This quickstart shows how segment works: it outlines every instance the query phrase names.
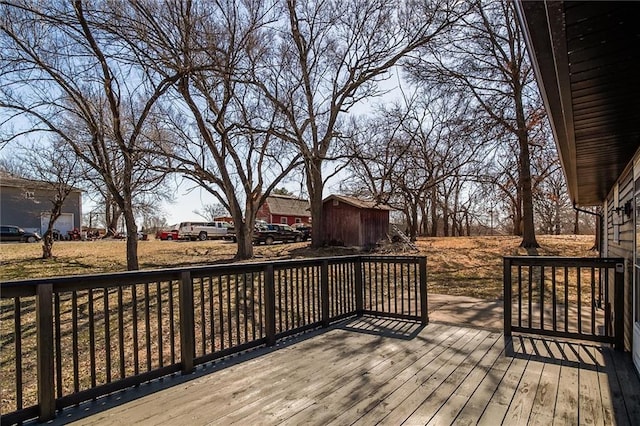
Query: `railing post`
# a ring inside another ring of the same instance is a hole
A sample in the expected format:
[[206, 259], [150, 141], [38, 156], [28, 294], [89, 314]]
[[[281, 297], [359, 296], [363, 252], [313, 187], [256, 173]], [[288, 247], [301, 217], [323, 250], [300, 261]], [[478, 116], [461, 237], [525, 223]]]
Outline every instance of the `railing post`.
[[53, 288], [52, 284], [41, 284], [36, 287], [36, 327], [37, 349], [37, 384], [39, 415], [39, 421], [47, 421], [55, 418], [54, 353], [53, 312]]
[[328, 265], [328, 261], [323, 259], [321, 266], [321, 289], [322, 327], [329, 327], [329, 319], [330, 315], [329, 310], [329, 288]]
[[504, 297], [503, 309], [504, 311], [504, 336], [512, 336], [512, 290], [511, 267], [511, 259], [507, 258], [503, 258], [503, 275]]
[[423, 325], [427, 325], [429, 321], [428, 314], [428, 307], [427, 284], [427, 261], [426, 257], [422, 257], [418, 259], [419, 267], [420, 292], [421, 316], [421, 321]]
[[358, 257], [354, 264], [355, 270], [355, 292], [356, 314], [358, 317], [363, 315], [364, 308], [363, 277], [362, 258]]
[[268, 346], [274, 346], [276, 341], [275, 337], [276, 333], [276, 321], [275, 317], [276, 307], [275, 295], [274, 274], [274, 268], [272, 264], [266, 265], [265, 272], [264, 298], [265, 302], [266, 337]]
[[179, 286], [179, 302], [180, 324], [181, 359], [182, 373], [185, 374], [191, 373], [194, 369], [195, 341], [194, 311], [193, 292], [193, 286], [190, 271], [185, 271], [181, 273], [181, 278]]
[[624, 351], [624, 263], [616, 263], [615, 268], [614, 293], [614, 346], [616, 350]]

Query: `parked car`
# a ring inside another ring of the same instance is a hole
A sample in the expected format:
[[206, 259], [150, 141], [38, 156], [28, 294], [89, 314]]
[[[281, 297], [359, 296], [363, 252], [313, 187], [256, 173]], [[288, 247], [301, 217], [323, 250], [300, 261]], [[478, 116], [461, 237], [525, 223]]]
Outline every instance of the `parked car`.
[[156, 239], [163, 240], [171, 241], [172, 240], [178, 240], [179, 238], [179, 233], [178, 229], [173, 229], [171, 230], [161, 230], [156, 233]]
[[[128, 234], [125, 232], [116, 232], [113, 236], [112, 238], [115, 239], [120, 240], [124, 240], [128, 238]], [[136, 237], [138, 241], [147, 241], [148, 239], [148, 234], [139, 231], [136, 233]]]
[[[235, 242], [237, 241], [235, 229], [233, 225], [232, 225], [227, 228], [227, 233], [223, 237], [224, 240]], [[261, 227], [264, 227], [268, 225], [266, 221], [262, 220], [256, 220], [254, 226], [254, 230], [258, 232]]]
[[253, 240], [254, 244], [264, 243], [268, 245], [272, 244], [276, 241], [289, 242], [301, 242], [303, 237], [302, 232], [295, 230], [291, 226], [282, 224], [270, 224], [258, 228], [254, 231]]
[[302, 233], [302, 241], [306, 241], [311, 238], [311, 226], [305, 225], [300, 225], [293, 228]]
[[17, 226], [8, 226], [2, 225], [0, 228], [0, 241], [11, 241], [30, 242], [30, 243], [39, 241], [43, 238], [36, 232], [28, 232], [21, 228]]

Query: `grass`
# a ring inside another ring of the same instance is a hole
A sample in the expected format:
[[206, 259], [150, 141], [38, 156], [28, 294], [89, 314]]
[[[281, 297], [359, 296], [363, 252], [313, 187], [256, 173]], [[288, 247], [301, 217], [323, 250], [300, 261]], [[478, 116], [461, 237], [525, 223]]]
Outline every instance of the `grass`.
[[[527, 255], [526, 250], [519, 248], [520, 238], [511, 236], [489, 237], [458, 237], [420, 238], [417, 243], [419, 251], [416, 255], [427, 256], [429, 292], [434, 293], [470, 296], [487, 299], [496, 299], [502, 296], [502, 256]], [[54, 245], [54, 259], [41, 260], [41, 246], [37, 244], [0, 244], [0, 276], [2, 281], [41, 277], [126, 271], [125, 242], [118, 240], [102, 240], [89, 242], [59, 242]], [[152, 269], [233, 262], [236, 247], [234, 243], [221, 241], [185, 242], [151, 240], [139, 242], [139, 260], [141, 269]], [[351, 254], [356, 251], [346, 248], [311, 249], [308, 243], [255, 246], [255, 261], [280, 259], [333, 256]], [[566, 236], [538, 236], [540, 255], [589, 257], [596, 255], [591, 249], [594, 242], [593, 236]], [[399, 251], [384, 254], [407, 254]]]
[[[513, 236], [498, 236], [492, 237], [428, 238], [418, 240], [419, 253], [427, 256], [428, 284], [430, 293], [467, 296], [485, 299], [498, 299], [502, 297], [503, 288], [502, 275], [502, 257], [527, 255], [527, 251], [519, 247], [521, 239]], [[539, 236], [538, 241], [541, 246], [537, 254], [544, 256], [592, 257], [597, 253], [590, 249], [594, 246], [594, 236], [563, 235], [565, 236]]]

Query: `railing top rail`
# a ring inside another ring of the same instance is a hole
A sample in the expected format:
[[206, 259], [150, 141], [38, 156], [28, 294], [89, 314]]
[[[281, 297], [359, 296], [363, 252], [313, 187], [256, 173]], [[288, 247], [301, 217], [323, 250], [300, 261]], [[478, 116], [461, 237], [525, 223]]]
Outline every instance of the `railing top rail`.
[[624, 259], [622, 258], [572, 257], [548, 256], [506, 256], [502, 258], [505, 262], [509, 262], [513, 266], [583, 266], [587, 267], [591, 266], [596, 267], [614, 267], [620, 263], [624, 263]]
[[372, 260], [386, 262], [414, 262], [420, 258], [416, 256], [373, 256], [349, 255], [342, 256], [296, 259], [287, 259], [258, 262], [246, 262], [160, 269], [75, 275], [39, 278], [0, 282], [0, 298], [4, 298], [34, 295], [36, 286], [43, 284], [52, 284], [55, 291], [96, 288], [107, 286], [117, 286], [137, 284], [156, 281], [166, 281], [179, 280], [182, 273], [188, 271], [192, 276], [197, 278], [211, 275], [228, 274], [241, 274], [262, 271], [266, 265], [272, 265], [277, 269], [293, 267], [321, 265], [324, 261], [333, 264], [352, 261]]

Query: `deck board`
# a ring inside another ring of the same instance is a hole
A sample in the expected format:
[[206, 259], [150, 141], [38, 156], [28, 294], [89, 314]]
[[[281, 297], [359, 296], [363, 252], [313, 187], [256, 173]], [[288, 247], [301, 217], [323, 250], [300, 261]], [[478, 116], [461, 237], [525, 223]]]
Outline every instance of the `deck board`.
[[[513, 360], [512, 357], [505, 356], [506, 350], [503, 339], [499, 339], [497, 343], [502, 349], [498, 357], [491, 366], [478, 386], [471, 395], [468, 395], [464, 406], [454, 419], [456, 424], [461, 425], [471, 425], [476, 424], [494, 396], [498, 386], [504, 378], [506, 373], [509, 369]], [[515, 346], [518, 348], [518, 341]], [[503, 416], [500, 416], [501, 423]]]
[[357, 423], [366, 424], [369, 419], [381, 418], [387, 410], [399, 404], [403, 399], [408, 389], [415, 389], [418, 384], [414, 376], [426, 373], [429, 364], [442, 355], [449, 344], [454, 342], [471, 330], [449, 328], [439, 336], [442, 344], [432, 340], [426, 343], [422, 357], [401, 373], [389, 379], [384, 385], [377, 389], [370, 389], [368, 395], [348, 410], [344, 411], [332, 420], [331, 424], [350, 424]]
[[273, 350], [264, 350], [261, 356], [249, 356], [243, 363], [241, 357], [207, 366], [189, 380], [183, 376], [180, 383], [170, 387], [172, 378], [164, 379], [164, 388], [145, 394], [145, 385], [124, 392], [140, 394], [130, 401], [104, 409], [123, 396], [119, 393], [66, 411], [53, 423], [104, 424], [255, 424], [415, 424], [632, 424], [640, 417], [640, 383], [628, 356], [598, 344], [569, 342], [545, 338], [515, 337], [511, 340], [494, 331], [440, 324], [420, 325], [395, 321], [387, 322], [365, 317], [337, 325], [310, 338], [293, 340]]
[[[504, 353], [503, 345], [500, 344], [500, 340], [491, 338], [491, 346], [485, 354], [480, 351], [475, 351], [476, 356], [473, 360], [477, 362], [463, 379], [459, 381], [457, 388], [451, 390], [451, 395], [445, 395], [446, 389], [442, 388], [437, 391], [441, 394], [444, 402], [427, 423], [429, 425], [436, 425], [448, 422], [452, 419], [455, 419], [475, 393], [475, 399], [481, 399], [483, 395], [480, 385], [495, 363]], [[459, 373], [458, 369], [455, 373]]]
[[554, 424], [560, 424], [573, 425], [578, 424], [579, 414], [579, 369], [574, 367], [578, 360], [570, 344], [566, 343], [562, 345], [564, 355], [567, 359], [562, 361], [560, 375], [558, 394], [563, 396], [556, 401], [556, 410], [554, 416]]
[[530, 354], [527, 365], [519, 382], [504, 419], [504, 424], [511, 425], [528, 423], [535, 399], [544, 364], [531, 358], [531, 354], [534, 354], [534, 347], [529, 339], [525, 339], [523, 343], [524, 352]]
[[579, 354], [581, 361], [585, 363], [585, 368], [579, 368], [579, 420], [581, 424], [598, 425], [605, 425], [604, 421], [602, 403], [602, 399], [600, 394], [598, 374], [595, 364], [592, 363], [593, 356], [589, 346], [579, 345]]
[[500, 382], [496, 386], [497, 388], [492, 397], [480, 416], [478, 423], [486, 426], [502, 424], [508, 412], [517, 389], [528, 364], [528, 359], [515, 358]]

